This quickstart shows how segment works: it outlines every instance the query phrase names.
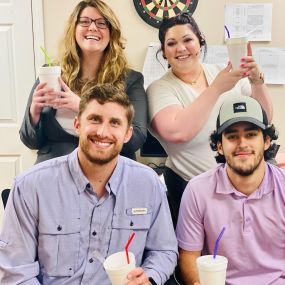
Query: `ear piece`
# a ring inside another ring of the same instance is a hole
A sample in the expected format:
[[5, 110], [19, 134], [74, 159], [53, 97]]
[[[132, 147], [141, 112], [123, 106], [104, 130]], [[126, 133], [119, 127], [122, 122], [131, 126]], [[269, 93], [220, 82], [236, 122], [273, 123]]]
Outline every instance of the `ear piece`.
[[201, 52], [202, 52], [202, 48], [200, 48], [200, 50], [194, 55], [199, 56], [200, 56]]

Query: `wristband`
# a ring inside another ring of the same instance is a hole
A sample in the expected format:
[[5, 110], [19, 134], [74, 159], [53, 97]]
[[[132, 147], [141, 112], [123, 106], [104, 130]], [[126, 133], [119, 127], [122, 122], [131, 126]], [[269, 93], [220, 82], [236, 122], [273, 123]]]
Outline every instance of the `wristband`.
[[264, 84], [264, 74], [260, 72], [259, 74], [259, 78], [257, 79], [252, 79], [248, 77], [250, 84], [255, 85], [259, 85]]

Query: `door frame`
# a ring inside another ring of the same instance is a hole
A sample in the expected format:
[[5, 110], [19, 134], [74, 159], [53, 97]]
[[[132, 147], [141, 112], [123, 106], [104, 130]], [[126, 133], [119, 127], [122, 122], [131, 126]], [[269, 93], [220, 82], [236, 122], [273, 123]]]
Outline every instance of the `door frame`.
[[[25, 0], [30, 9], [30, 14], [29, 14], [32, 18], [32, 26], [28, 28], [32, 30], [32, 39], [33, 43], [32, 44], [33, 62], [31, 62], [31, 68], [30, 72], [33, 73], [34, 80], [36, 80], [37, 74], [37, 68], [44, 64], [45, 60], [44, 56], [40, 50], [40, 46], [44, 46], [44, 21], [43, 0]], [[14, 167], [14, 172], [15, 170], [16, 175], [19, 175], [19, 168], [21, 163], [17, 157], [12, 155], [11, 158], [13, 161], [11, 161], [11, 167]], [[1, 197], [0, 199], [0, 228], [1, 230], [2, 223], [3, 211]], [[7, 188], [13, 185], [6, 186]], [[0, 193], [3, 191], [0, 189]], [[23, 169], [20, 170], [23, 171]]]
[[45, 61], [44, 56], [41, 52], [40, 47], [44, 47], [45, 46], [44, 33], [44, 21], [43, 4], [43, 0], [31, 0], [31, 6], [33, 29], [33, 37], [34, 59], [34, 63], [35, 79], [36, 81], [37, 73], [37, 68], [42, 65], [43, 65]]

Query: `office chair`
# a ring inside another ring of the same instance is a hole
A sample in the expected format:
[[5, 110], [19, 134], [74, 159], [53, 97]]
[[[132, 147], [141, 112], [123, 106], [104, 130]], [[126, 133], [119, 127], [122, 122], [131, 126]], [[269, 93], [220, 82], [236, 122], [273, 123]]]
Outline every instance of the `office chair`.
[[182, 282], [180, 274], [181, 275], [179, 267], [177, 266], [175, 269], [175, 271], [173, 275], [171, 275], [170, 279], [167, 281], [166, 281], [165, 285], [186, 285]]
[[1, 194], [1, 196], [4, 208], [4, 210], [8, 199], [8, 198], [10, 191], [10, 189], [4, 189]]

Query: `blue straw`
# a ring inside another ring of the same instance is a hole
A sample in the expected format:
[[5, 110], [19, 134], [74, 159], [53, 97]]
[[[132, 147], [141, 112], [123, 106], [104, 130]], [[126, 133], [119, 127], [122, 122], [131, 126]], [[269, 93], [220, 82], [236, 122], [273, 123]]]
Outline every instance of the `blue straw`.
[[219, 235], [215, 243], [213, 258], [215, 259], [217, 254], [218, 246], [218, 244], [224, 233], [225, 229], [225, 227], [223, 227], [222, 230]]
[[228, 29], [226, 25], [224, 27], [226, 31], [228, 38], [230, 38], [230, 34]]

